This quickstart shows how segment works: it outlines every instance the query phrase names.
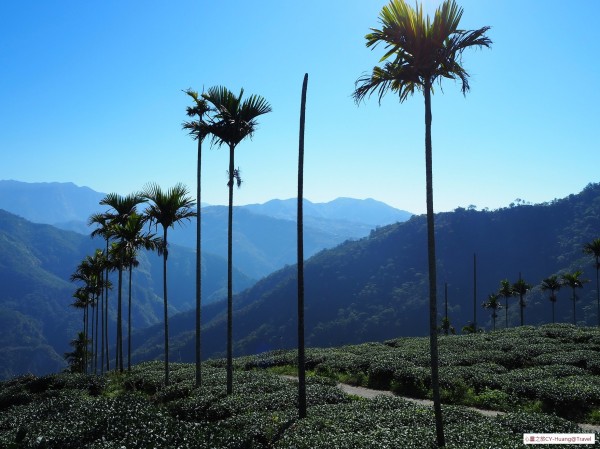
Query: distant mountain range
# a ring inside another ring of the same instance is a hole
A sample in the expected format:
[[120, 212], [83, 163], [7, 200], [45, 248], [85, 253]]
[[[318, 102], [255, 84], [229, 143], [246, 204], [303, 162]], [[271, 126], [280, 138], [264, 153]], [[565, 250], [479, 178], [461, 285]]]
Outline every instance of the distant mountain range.
[[[491, 329], [490, 313], [480, 306], [490, 293], [497, 291], [502, 278], [514, 283], [520, 276], [535, 287], [526, 295], [525, 324], [538, 324], [550, 321], [551, 309], [548, 294], [539, 288], [540, 281], [550, 275], [581, 269], [586, 279], [595, 279], [594, 259], [582, 253], [583, 244], [600, 237], [600, 184], [590, 184], [581, 193], [540, 205], [519, 205], [494, 211], [481, 211], [461, 209], [436, 215], [436, 226], [439, 286], [438, 293], [439, 311], [444, 311], [444, 283], [448, 283], [449, 319], [458, 330], [473, 320], [474, 282], [474, 254], [477, 254], [477, 293], [475, 304], [478, 325]], [[428, 332], [428, 292], [426, 226], [426, 216], [415, 216], [406, 222], [394, 224], [372, 231], [368, 237], [355, 241], [348, 241], [332, 249], [321, 251], [306, 262], [306, 334], [308, 346], [330, 346], [386, 339], [399, 336], [424, 335]], [[239, 355], [295, 346], [296, 340], [296, 266], [289, 266], [274, 273], [234, 298], [234, 324], [235, 354]], [[221, 357], [225, 350], [225, 305], [214, 303], [204, 307], [203, 350], [206, 357]], [[173, 354], [181, 361], [193, 361], [193, 336], [177, 330], [191, 327], [193, 314], [185, 313], [173, 317], [171, 328], [174, 341]], [[577, 315], [579, 324], [596, 325], [596, 282], [591, 282], [578, 292]], [[136, 360], [160, 358], [160, 330], [157, 326], [139, 331], [135, 338], [144, 344], [136, 348]], [[572, 318], [571, 290], [565, 288], [559, 292], [556, 313], [558, 321], [569, 322]], [[517, 326], [519, 313], [516, 299], [511, 299], [508, 310], [510, 326]], [[500, 310], [498, 324], [502, 328], [505, 310]]]
[[[234, 207], [234, 247], [233, 262], [235, 267], [250, 278], [259, 279], [284, 266], [296, 262], [296, 199], [273, 200], [266, 203]], [[97, 203], [106, 195], [69, 183], [41, 183], [33, 184], [14, 181], [0, 181], [0, 208], [21, 216], [33, 222], [52, 224], [60, 228], [86, 234], [91, 231], [86, 222], [90, 215], [104, 209]], [[348, 239], [366, 237], [372, 228], [408, 219], [412, 215], [372, 199], [361, 200], [346, 198], [339, 198], [327, 203], [313, 203], [304, 199], [305, 231], [305, 256], [309, 257], [322, 249], [333, 247]], [[202, 208], [203, 232], [203, 251], [227, 258], [227, 206], [208, 206]], [[179, 245], [195, 249], [195, 219], [183, 226], [177, 226], [170, 234], [170, 241]]]

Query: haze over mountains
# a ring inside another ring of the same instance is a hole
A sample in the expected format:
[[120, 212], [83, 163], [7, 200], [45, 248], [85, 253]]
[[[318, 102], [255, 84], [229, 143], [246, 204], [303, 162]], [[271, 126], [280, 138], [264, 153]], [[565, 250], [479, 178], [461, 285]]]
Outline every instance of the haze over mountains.
[[[273, 200], [261, 205], [236, 206], [234, 213], [234, 266], [251, 279], [259, 279], [287, 264], [295, 263], [296, 214], [295, 209], [296, 199], [284, 200]], [[0, 181], [0, 207], [33, 222], [51, 224], [64, 229], [86, 234], [91, 231], [86, 222], [90, 215], [107, 209], [97, 204], [106, 195], [71, 183], [36, 183], [32, 184], [15, 181]], [[309, 257], [322, 249], [332, 247], [348, 239], [359, 238], [367, 235], [373, 227], [406, 220], [412, 215], [408, 212], [399, 210], [372, 199], [362, 200], [340, 198], [327, 203], [315, 203], [305, 200], [305, 256]], [[207, 206], [202, 208], [203, 232], [203, 251], [227, 258], [227, 206]], [[181, 226], [177, 226], [170, 233], [170, 242], [195, 250], [195, 218]]]
[[[96, 248], [105, 246], [103, 239], [90, 239], [86, 219], [93, 213], [103, 211], [98, 202], [106, 195], [69, 183], [24, 183], [16, 181], [0, 181], [0, 278], [0, 324], [4, 330], [0, 342], [0, 378], [27, 372], [39, 374], [59, 369], [64, 366], [62, 354], [69, 349], [68, 344], [81, 326], [81, 313], [69, 306], [73, 301], [72, 294], [76, 287], [68, 280], [79, 262]], [[235, 213], [234, 290], [238, 292], [252, 285], [258, 278], [295, 261], [296, 224], [288, 218], [275, 218], [267, 205], [261, 214], [239, 207]], [[227, 275], [225, 258], [210, 252], [226, 254], [226, 206], [210, 206], [203, 208], [203, 303], [207, 304], [225, 296]], [[177, 228], [170, 234], [169, 271], [170, 305], [172, 314], [191, 309], [194, 303], [194, 271], [195, 221]], [[134, 290], [133, 327], [138, 329], [160, 322], [162, 303], [161, 291], [162, 275], [160, 260], [156, 254], [140, 254], [140, 265], [134, 272]], [[365, 223], [343, 220], [343, 211], [331, 212], [332, 219], [315, 219], [315, 225], [306, 231], [306, 253], [310, 254], [348, 239], [367, 235], [372, 226]], [[379, 210], [383, 220], [404, 218], [408, 214], [372, 200], [345, 200], [353, 212], [364, 204], [372, 211]], [[114, 300], [111, 304], [111, 320], [115, 319]], [[80, 233], [55, 227], [78, 229]]]

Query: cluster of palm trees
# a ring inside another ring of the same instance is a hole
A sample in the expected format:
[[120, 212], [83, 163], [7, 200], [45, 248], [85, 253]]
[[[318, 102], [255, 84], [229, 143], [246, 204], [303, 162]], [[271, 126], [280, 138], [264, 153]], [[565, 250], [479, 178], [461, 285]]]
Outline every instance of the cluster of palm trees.
[[[498, 291], [490, 294], [487, 299], [482, 305], [482, 307], [491, 311], [491, 315], [494, 331], [496, 327], [496, 320], [498, 316], [498, 311], [503, 308], [505, 309], [505, 327], [508, 328], [508, 309], [509, 305], [508, 300], [513, 297], [519, 296], [520, 318], [520, 324], [524, 325], [524, 311], [525, 305], [524, 297], [533, 286], [523, 280], [519, 273], [519, 280], [512, 284], [506, 279], [501, 281]], [[573, 308], [572, 316], [573, 324], [577, 325], [576, 314], [576, 303], [578, 299], [577, 290], [582, 288], [590, 280], [582, 278], [583, 270], [576, 270], [572, 272], [566, 272], [559, 275], [555, 274], [543, 279], [539, 286], [541, 290], [550, 292], [549, 300], [552, 306], [552, 323], [555, 323], [555, 305], [557, 301], [557, 292], [563, 287], [569, 287], [572, 291], [571, 299]], [[584, 245], [583, 252], [595, 257], [596, 279], [597, 307], [597, 313], [598, 325], [600, 328], [600, 284], [599, 280], [600, 262], [600, 237]], [[504, 306], [501, 302], [501, 298], [504, 298]]]
[[[142, 192], [123, 196], [113, 193], [109, 194], [99, 203], [110, 208], [105, 212], [92, 215], [88, 224], [96, 226], [90, 235], [103, 237], [105, 241], [105, 249], [97, 249], [93, 256], [87, 256], [79, 265], [70, 280], [83, 283], [74, 294], [76, 300], [73, 306], [84, 309], [84, 327], [82, 340], [85, 346], [83, 368], [84, 372], [102, 373], [110, 370], [110, 362], [108, 324], [108, 290], [113, 287], [108, 277], [110, 271], [118, 271], [115, 368], [122, 372], [124, 368], [123, 333], [123, 272], [128, 269], [128, 336], [127, 369], [131, 367], [132, 280], [134, 267], [139, 266], [138, 255], [139, 250], [156, 251], [163, 256], [165, 329], [166, 342], [165, 359], [168, 364], [168, 333], [166, 281], [166, 262], [168, 253], [167, 238], [167, 228], [182, 220], [189, 219], [197, 214], [192, 209], [195, 203], [188, 195], [187, 188], [180, 183], [164, 192], [157, 184], [148, 184]], [[149, 230], [144, 231], [145, 224], [163, 227], [163, 237], [158, 237]], [[92, 312], [91, 335], [88, 331], [89, 324], [89, 308]], [[142, 203], [148, 207], [143, 211], [136, 210]], [[100, 351], [98, 347], [98, 337], [100, 327]], [[100, 366], [97, 362], [100, 354]]]

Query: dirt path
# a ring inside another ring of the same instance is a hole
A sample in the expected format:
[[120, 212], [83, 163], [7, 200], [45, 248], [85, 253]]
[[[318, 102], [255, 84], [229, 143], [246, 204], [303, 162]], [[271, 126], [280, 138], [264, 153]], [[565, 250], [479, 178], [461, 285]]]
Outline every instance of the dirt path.
[[[431, 400], [423, 399], [416, 399], [407, 397], [397, 396], [393, 393], [389, 391], [375, 390], [363, 387], [359, 387], [341, 383], [337, 383], [337, 387], [347, 394], [369, 399], [372, 399], [378, 396], [385, 396], [398, 397], [407, 401], [420, 405], [429, 406], [433, 406], [433, 402]], [[485, 410], [472, 407], [465, 407], [468, 409], [489, 417], [493, 417], [504, 414], [504, 412], [489, 410]], [[586, 432], [600, 432], [600, 426], [589, 424], [579, 423], [578, 426]], [[289, 380], [298, 381], [297, 377], [285, 375], [283, 377]]]

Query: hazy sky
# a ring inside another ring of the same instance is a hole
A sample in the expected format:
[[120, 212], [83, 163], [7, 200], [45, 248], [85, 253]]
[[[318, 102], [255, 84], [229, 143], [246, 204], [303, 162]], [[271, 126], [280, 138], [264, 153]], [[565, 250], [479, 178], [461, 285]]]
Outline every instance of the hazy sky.
[[[223, 85], [238, 93], [240, 89], [266, 97], [274, 111], [262, 117], [254, 138], [238, 145], [235, 165], [241, 168], [244, 184], [234, 195], [236, 205], [296, 196], [299, 107], [302, 76], [309, 72], [306, 132], [305, 197], [318, 203], [339, 197], [374, 198], [418, 214], [425, 211], [424, 110], [422, 93], [401, 104], [396, 96], [388, 95], [379, 107], [376, 96], [357, 107], [351, 97], [356, 79], [378, 63], [384, 48], [366, 49], [364, 35], [379, 24], [378, 15], [385, 0], [269, 0], [171, 1], [145, 0], [59, 1], [35, 0], [0, 2], [0, 178], [31, 182], [70, 181], [103, 192], [131, 193], [152, 180], [167, 188], [180, 180], [195, 192], [196, 143], [180, 129], [189, 101], [181, 89]], [[445, 211], [472, 204], [495, 209], [520, 198], [537, 203], [579, 192], [589, 182], [599, 182], [600, 76], [600, 0], [461, 0], [463, 29], [491, 26], [492, 49], [466, 51], [463, 62], [470, 75], [471, 92], [463, 98], [458, 84], [447, 80], [433, 95], [434, 210]], [[205, 147], [203, 162], [203, 202], [227, 204], [227, 150]], [[425, 8], [432, 13], [440, 1], [428, 0]]]

